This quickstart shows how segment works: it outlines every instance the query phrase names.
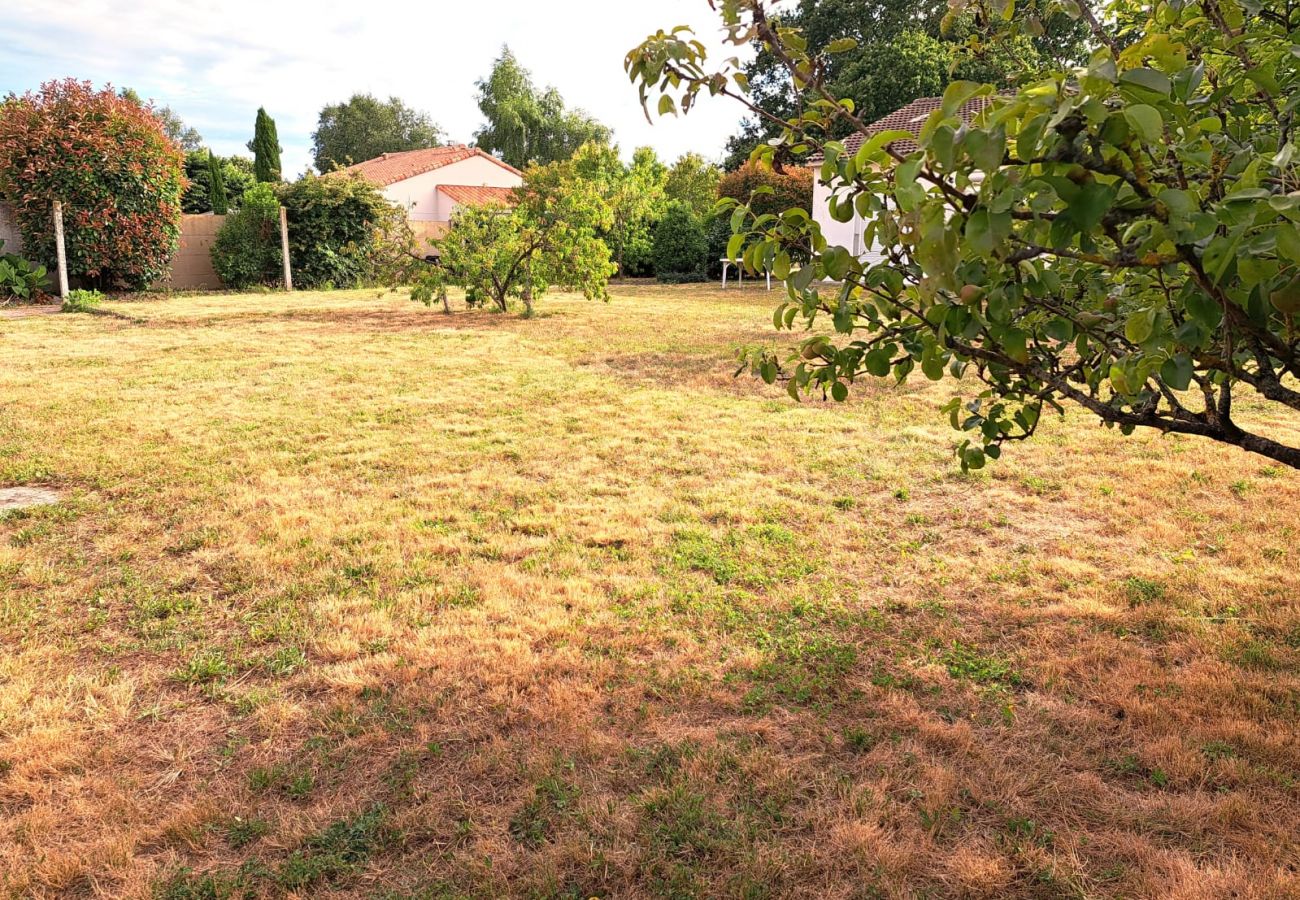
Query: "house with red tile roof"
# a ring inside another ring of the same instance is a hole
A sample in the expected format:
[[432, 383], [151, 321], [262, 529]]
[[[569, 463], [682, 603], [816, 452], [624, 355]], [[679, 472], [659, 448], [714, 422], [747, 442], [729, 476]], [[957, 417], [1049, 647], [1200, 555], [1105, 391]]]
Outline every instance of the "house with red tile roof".
[[[879, 263], [884, 257], [879, 248], [867, 245], [864, 237], [866, 220], [857, 213], [850, 222], [838, 222], [831, 218], [829, 204], [831, 189], [818, 178], [814, 178], [813, 214], [830, 246], [843, 246], [856, 256], [871, 263]], [[865, 134], [855, 133], [842, 140], [848, 154], [855, 154], [869, 137], [885, 131], [900, 130], [917, 134], [931, 114], [942, 106], [942, 97], [923, 97], [869, 125]], [[958, 111], [958, 116], [964, 124], [973, 121], [994, 99], [986, 95], [969, 99]], [[900, 139], [889, 146], [897, 152], [906, 155], [916, 150], [918, 145], [914, 140]], [[816, 171], [824, 159], [819, 155], [809, 159], [809, 163]]]
[[408, 220], [418, 237], [435, 238], [444, 233], [456, 208], [460, 206], [512, 205], [514, 189], [524, 184], [520, 171], [480, 149], [461, 145], [441, 147], [390, 153], [337, 171], [341, 173], [360, 175], [379, 188], [389, 200], [406, 211]]

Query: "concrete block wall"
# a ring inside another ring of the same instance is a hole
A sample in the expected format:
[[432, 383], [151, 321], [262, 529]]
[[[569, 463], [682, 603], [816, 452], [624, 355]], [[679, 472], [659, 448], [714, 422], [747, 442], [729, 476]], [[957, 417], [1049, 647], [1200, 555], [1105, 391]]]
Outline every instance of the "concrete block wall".
[[22, 255], [23, 245], [20, 232], [15, 218], [13, 209], [7, 204], [0, 203], [0, 239], [3, 243], [0, 253]]
[[224, 286], [211, 264], [210, 248], [226, 216], [210, 214], [187, 214], [182, 217], [182, 228], [179, 248], [173, 260], [170, 274], [156, 286], [178, 290], [221, 290]]

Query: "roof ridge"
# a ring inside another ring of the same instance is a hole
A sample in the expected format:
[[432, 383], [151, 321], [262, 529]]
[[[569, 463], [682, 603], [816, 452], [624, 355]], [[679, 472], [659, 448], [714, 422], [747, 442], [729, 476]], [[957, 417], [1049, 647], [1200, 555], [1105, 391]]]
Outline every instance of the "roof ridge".
[[519, 176], [523, 173], [503, 161], [479, 148], [463, 144], [450, 144], [436, 147], [388, 152], [369, 160], [353, 164], [338, 171], [361, 175], [382, 188], [479, 155]]

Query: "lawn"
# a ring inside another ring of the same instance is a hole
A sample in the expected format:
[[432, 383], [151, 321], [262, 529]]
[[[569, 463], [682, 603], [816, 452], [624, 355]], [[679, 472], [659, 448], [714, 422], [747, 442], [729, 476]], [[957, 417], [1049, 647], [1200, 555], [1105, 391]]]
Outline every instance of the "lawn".
[[1300, 474], [1195, 439], [1119, 434], [1073, 413], [980, 474], [961, 474], [941, 406], [953, 386], [867, 384], [845, 405], [792, 402], [782, 390], [732, 376], [736, 346], [785, 340], [769, 330], [773, 296], [764, 292], [625, 285], [608, 305], [552, 296], [533, 321], [461, 309], [452, 316], [374, 292], [190, 297], [108, 305], [111, 314], [0, 319], [0, 485], [53, 485], [61, 504], [0, 516], [0, 886], [9, 896], [722, 897], [1280, 897], [1300, 894], [1300, 544]]

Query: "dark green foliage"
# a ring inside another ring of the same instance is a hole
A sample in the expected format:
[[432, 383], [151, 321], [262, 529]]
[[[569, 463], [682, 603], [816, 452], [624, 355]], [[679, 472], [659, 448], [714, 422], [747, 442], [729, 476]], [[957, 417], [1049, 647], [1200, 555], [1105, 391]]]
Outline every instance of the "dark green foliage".
[[691, 208], [681, 201], [674, 201], [669, 203], [654, 231], [653, 257], [656, 275], [659, 281], [667, 283], [677, 283], [706, 280], [707, 275], [707, 257], [709, 246], [704, 226]]
[[374, 284], [387, 279], [409, 259], [404, 254], [409, 238], [409, 230], [401, 213], [371, 184], [359, 176], [333, 175], [328, 177], [308, 176], [279, 189], [279, 199], [287, 211], [291, 262], [295, 286], [305, 288], [343, 288]]
[[280, 279], [282, 261], [278, 229], [279, 203], [271, 185], [257, 184], [244, 193], [240, 208], [228, 217], [218, 233], [211, 249], [211, 257], [215, 271], [227, 287], [238, 290], [261, 284], [277, 283]]
[[[25, 301], [34, 299], [44, 288], [47, 280], [46, 268], [14, 254], [0, 254], [0, 306], [14, 299]], [[5, 243], [0, 239], [0, 251]]]
[[347, 102], [324, 106], [320, 113], [317, 130], [313, 133], [314, 163], [319, 172], [326, 173], [336, 168], [371, 159], [387, 152], [396, 152], [440, 146], [442, 132], [427, 113], [408, 107], [396, 96], [383, 103], [371, 94], [354, 94]]
[[223, 166], [209, 149], [208, 156], [209, 190], [212, 211], [220, 216], [228, 213], [229, 208], [224, 179]]
[[243, 206], [228, 218], [212, 248], [214, 268], [229, 288], [242, 289], [256, 285], [274, 285], [282, 283], [282, 261], [278, 219], [280, 206], [285, 207], [288, 223], [291, 266], [295, 286], [307, 289], [346, 288], [400, 280], [399, 275], [409, 263], [410, 234], [400, 213], [372, 184], [357, 176], [335, 175], [327, 177], [309, 176], [277, 189], [261, 184], [245, 193]]
[[[183, 212], [191, 214], [200, 214], [216, 211], [212, 199], [212, 172], [209, 160], [210, 150], [187, 152], [185, 166], [187, 184], [182, 200]], [[238, 156], [225, 157], [215, 156], [215, 162], [220, 172], [225, 193], [227, 210], [238, 207], [245, 191], [255, 183], [252, 160]]]
[[264, 108], [259, 108], [256, 119], [254, 139], [248, 144], [249, 150], [254, 153], [254, 174], [257, 182], [268, 183], [278, 182], [282, 179], [281, 160], [282, 148], [279, 143], [275, 122], [267, 113]]
[[[828, 57], [825, 81], [834, 96], [853, 99], [857, 116], [870, 124], [920, 97], [940, 95], [952, 80], [977, 80], [1008, 87], [1055, 59], [1078, 60], [1085, 54], [1084, 30], [1077, 21], [1061, 14], [1044, 16], [1042, 34], [1031, 40], [1023, 38], [971, 49], [974, 17], [962, 16], [945, 21], [950, 5], [942, 0], [801, 0], [794, 9], [781, 9], [785, 24], [803, 29], [811, 53], [822, 53], [837, 40], [852, 39], [857, 45]], [[782, 119], [795, 114], [799, 97], [785, 69], [770, 51], [761, 47], [745, 68], [758, 108]], [[780, 133], [780, 126], [755, 114], [727, 144], [726, 169], [739, 168], [757, 144]], [[1017, 12], [1024, 17], [1047, 4], [1032, 0]], [[834, 123], [832, 133], [839, 137], [849, 132], [846, 123]]]

